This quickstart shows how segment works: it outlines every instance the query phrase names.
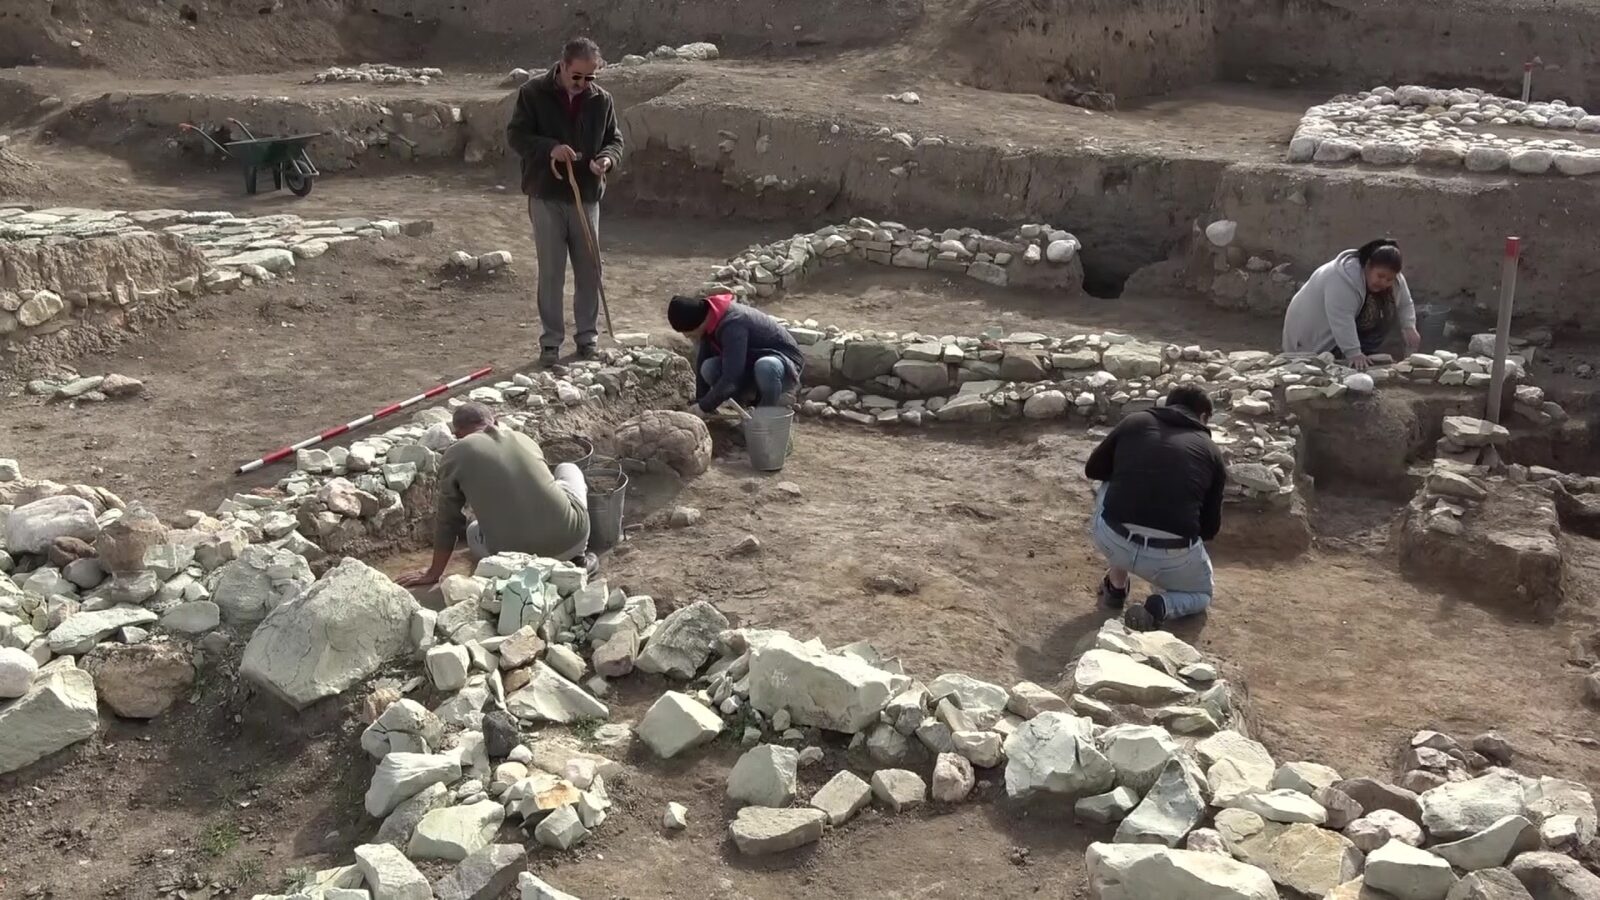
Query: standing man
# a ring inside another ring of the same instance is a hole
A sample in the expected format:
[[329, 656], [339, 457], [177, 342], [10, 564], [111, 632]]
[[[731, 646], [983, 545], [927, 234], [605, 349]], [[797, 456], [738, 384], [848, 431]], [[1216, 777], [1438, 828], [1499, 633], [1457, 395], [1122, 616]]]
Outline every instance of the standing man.
[[1128, 597], [1131, 575], [1137, 575], [1158, 590], [1142, 603], [1127, 607], [1123, 620], [1132, 630], [1149, 631], [1170, 620], [1206, 610], [1213, 595], [1213, 567], [1203, 542], [1213, 540], [1220, 528], [1223, 492], [1227, 475], [1225, 465], [1206, 424], [1213, 411], [1212, 401], [1198, 385], [1181, 385], [1170, 390], [1163, 407], [1132, 413], [1119, 422], [1087, 459], [1085, 475], [1101, 483], [1090, 536], [1108, 562], [1099, 597], [1111, 608], [1122, 608]]
[[521, 86], [507, 133], [508, 144], [521, 156], [521, 188], [527, 197], [539, 268], [537, 299], [542, 326], [540, 363], [547, 366], [557, 361], [565, 335], [563, 296], [568, 255], [573, 261], [575, 340], [580, 358], [594, 355], [598, 335], [600, 275], [599, 260], [591, 253], [565, 173], [571, 162], [595, 243], [598, 247], [599, 202], [604, 193], [605, 176], [621, 162], [623, 143], [611, 95], [594, 83], [603, 62], [599, 47], [589, 38], [575, 38], [565, 45], [560, 63]]
[[[499, 552], [519, 552], [567, 561], [593, 570], [597, 560], [586, 552], [590, 526], [585, 478], [573, 463], [560, 463], [552, 473], [538, 444], [526, 434], [497, 426], [491, 410], [471, 401], [455, 408], [451, 425], [457, 440], [443, 453], [439, 469], [433, 558], [429, 569], [401, 576], [396, 583], [406, 587], [434, 584], [444, 575], [459, 539], [464, 537], [474, 561]], [[477, 519], [469, 524], [463, 507], [471, 507]]]

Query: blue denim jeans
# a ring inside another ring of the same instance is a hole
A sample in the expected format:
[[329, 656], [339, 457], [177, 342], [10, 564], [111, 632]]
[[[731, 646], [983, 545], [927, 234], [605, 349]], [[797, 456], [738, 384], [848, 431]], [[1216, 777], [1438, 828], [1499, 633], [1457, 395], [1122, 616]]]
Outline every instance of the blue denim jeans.
[[[793, 381], [789, 373], [789, 367], [781, 357], [768, 355], [758, 358], [753, 365], [753, 371], [745, 380], [753, 379], [759, 394], [759, 406], [779, 406], [787, 382]], [[718, 357], [711, 357], [705, 361], [701, 369], [701, 377], [709, 384], [713, 385], [720, 379], [722, 372], [722, 360]]]
[[[1113, 531], [1103, 518], [1104, 488], [1098, 490], [1096, 506], [1090, 528], [1091, 538], [1106, 560], [1108, 566], [1134, 575], [1151, 584], [1165, 600], [1167, 620], [1203, 612], [1210, 604], [1213, 592], [1213, 567], [1203, 542], [1196, 541], [1186, 548], [1170, 549], [1153, 549]], [[1122, 523], [1130, 532], [1156, 537], [1175, 537], [1169, 533]]]

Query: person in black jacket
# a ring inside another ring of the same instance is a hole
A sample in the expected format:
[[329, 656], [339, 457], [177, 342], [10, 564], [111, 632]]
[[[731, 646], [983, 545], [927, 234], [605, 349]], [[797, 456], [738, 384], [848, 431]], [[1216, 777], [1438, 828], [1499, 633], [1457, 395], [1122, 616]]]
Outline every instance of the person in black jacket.
[[568, 254], [574, 263], [574, 296], [575, 340], [580, 357], [593, 356], [597, 343], [600, 281], [599, 261], [591, 253], [566, 174], [570, 161], [596, 248], [598, 244], [599, 204], [604, 192], [605, 176], [621, 163], [623, 144], [611, 95], [593, 82], [603, 62], [598, 45], [585, 37], [567, 42], [560, 63], [521, 86], [506, 134], [508, 143], [521, 156], [521, 189], [527, 197], [538, 262], [537, 302], [542, 325], [540, 363], [548, 365], [556, 361], [565, 336], [563, 298]]
[[1213, 599], [1213, 569], [1205, 546], [1220, 530], [1222, 498], [1227, 476], [1225, 464], [1206, 424], [1213, 411], [1212, 401], [1199, 386], [1181, 385], [1170, 390], [1164, 406], [1131, 414], [1120, 421], [1086, 460], [1085, 475], [1101, 483], [1090, 536], [1108, 562], [1100, 587], [1100, 598], [1114, 609], [1124, 607], [1130, 588], [1130, 575], [1137, 575], [1158, 590], [1141, 604], [1128, 607], [1123, 618], [1128, 627], [1145, 632], [1170, 620], [1204, 611]]
[[786, 395], [799, 386], [804, 359], [792, 335], [775, 318], [736, 301], [732, 294], [721, 293], [702, 298], [674, 296], [668, 304], [668, 320], [673, 329], [698, 342], [696, 364], [696, 399], [690, 410], [709, 415], [730, 398], [737, 398], [754, 387], [760, 406], [783, 406]]

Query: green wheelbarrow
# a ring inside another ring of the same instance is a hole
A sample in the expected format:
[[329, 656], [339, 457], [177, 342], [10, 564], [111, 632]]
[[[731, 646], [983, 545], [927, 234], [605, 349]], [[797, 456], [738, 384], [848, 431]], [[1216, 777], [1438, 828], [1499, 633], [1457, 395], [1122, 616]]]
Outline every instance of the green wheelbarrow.
[[228, 122], [236, 126], [245, 135], [245, 139], [220, 142], [196, 126], [186, 122], [179, 126], [181, 131], [198, 133], [225, 155], [242, 163], [247, 194], [257, 194], [257, 176], [263, 171], [271, 171], [275, 191], [287, 187], [295, 196], [304, 197], [310, 193], [315, 180], [320, 174], [306, 151], [307, 144], [323, 133], [256, 138], [240, 120], [229, 118]]

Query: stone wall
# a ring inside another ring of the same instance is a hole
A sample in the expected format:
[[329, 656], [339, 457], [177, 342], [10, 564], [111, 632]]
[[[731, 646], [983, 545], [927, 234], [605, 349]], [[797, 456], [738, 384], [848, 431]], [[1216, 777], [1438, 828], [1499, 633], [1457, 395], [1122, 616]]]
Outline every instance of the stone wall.
[[33, 210], [23, 207], [0, 207], [0, 352], [11, 354], [71, 328], [97, 326], [120, 332], [139, 318], [176, 311], [200, 294], [226, 292], [269, 280], [293, 270], [299, 260], [315, 258], [346, 242], [427, 233], [432, 223], [362, 219], [308, 220], [292, 215], [239, 217], [223, 212], [164, 210], [121, 211], [60, 208]]

